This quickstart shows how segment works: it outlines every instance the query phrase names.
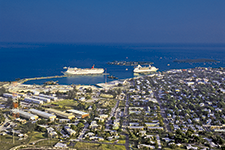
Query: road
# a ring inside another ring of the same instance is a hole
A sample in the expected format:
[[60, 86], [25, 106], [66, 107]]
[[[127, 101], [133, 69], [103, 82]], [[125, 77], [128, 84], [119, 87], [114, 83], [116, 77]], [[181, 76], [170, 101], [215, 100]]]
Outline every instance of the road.
[[126, 97], [126, 101], [124, 109], [124, 117], [123, 126], [123, 130], [125, 130], [125, 129], [128, 125], [128, 118], [129, 114], [128, 116], [129, 102], [129, 96], [127, 93]]
[[126, 136], [126, 143], [125, 144], [126, 150], [130, 150], [129, 145], [129, 135], [125, 133], [123, 133], [121, 134]]
[[4, 126], [7, 122], [11, 122], [10, 121], [6, 115], [4, 114], [3, 114], [5, 118], [5, 122], [0, 126], [0, 132], [5, 130], [9, 127], [4, 127]]
[[79, 136], [78, 139], [81, 140], [82, 140], [84, 135], [87, 130], [88, 132], [88, 129], [87, 129], [89, 125], [87, 122], [84, 126], [83, 130], [81, 131]]
[[[29, 143], [25, 145], [19, 145], [12, 148], [9, 150], [16, 150], [21, 147], [25, 147], [29, 146], [30, 148], [31, 144], [30, 146]], [[32, 142], [34, 146], [37, 142], [39, 142], [45, 140], [49, 140], [47, 138], [45, 139], [40, 139], [36, 141]]]
[[162, 149], [161, 142], [158, 134], [157, 133], [156, 137], [158, 145], [158, 150]]
[[170, 125], [169, 127], [168, 121], [165, 120], [167, 117], [165, 112], [164, 109], [163, 110], [161, 104], [162, 104], [161, 100], [159, 98], [158, 92], [154, 92], [154, 94], [157, 100], [160, 107], [160, 113], [163, 118], [164, 126], [166, 132], [171, 132]]
[[115, 111], [119, 104], [120, 100], [119, 101], [118, 99], [116, 104], [112, 109], [110, 113], [110, 115], [107, 120], [106, 123], [106, 129], [109, 129], [109, 125], [111, 121], [111, 119], [114, 115]]
[[124, 145], [126, 144], [117, 143], [113, 142], [115, 143], [102, 142], [92, 141], [88, 141], [82, 140], [78, 142], [91, 143], [103, 144], [116, 145]]

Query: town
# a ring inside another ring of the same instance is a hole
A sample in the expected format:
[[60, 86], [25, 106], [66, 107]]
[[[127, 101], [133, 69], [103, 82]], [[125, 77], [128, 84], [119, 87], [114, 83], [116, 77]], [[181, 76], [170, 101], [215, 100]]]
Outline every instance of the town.
[[94, 85], [31, 85], [23, 83], [19, 81], [0, 83], [0, 142], [2, 149], [10, 149], [14, 150], [19, 149], [58, 149], [62, 148], [67, 149], [116, 149], [120, 150], [151, 149], [161, 149], [165, 150], [176, 149], [180, 150], [185, 149], [203, 150], [212, 149], [225, 149], [225, 68], [209, 68], [197, 67], [188, 69], [175, 69], [132, 78]]

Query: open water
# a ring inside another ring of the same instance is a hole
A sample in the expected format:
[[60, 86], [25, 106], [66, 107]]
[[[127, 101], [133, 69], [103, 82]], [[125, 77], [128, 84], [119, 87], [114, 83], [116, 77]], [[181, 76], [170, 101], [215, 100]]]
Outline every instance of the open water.
[[[62, 44], [52, 43], [54, 44], [46, 43], [0, 43], [0, 81], [13, 81], [17, 78], [25, 78], [47, 76], [62, 75], [63, 67], [91, 68], [94, 63], [96, 68], [105, 68], [109, 74], [116, 76], [120, 79], [131, 78], [134, 76], [132, 66], [122, 66], [108, 65], [107, 62], [116, 60], [121, 61], [148, 61], [153, 62], [155, 67], [159, 68], [159, 71], [165, 71], [171, 69], [179, 69], [199, 67], [225, 67], [225, 44]], [[31, 84], [42, 84], [45, 82], [50, 80], [57, 81], [61, 84], [86, 84], [91, 85], [112, 80], [105, 78], [105, 75], [98, 75], [94, 76], [88, 75], [90, 76], [78, 76], [45, 80], [38, 80], [25, 82]], [[178, 63], [172, 61], [176, 59], [196, 59], [198, 58], [206, 58], [220, 61], [220, 63]]]

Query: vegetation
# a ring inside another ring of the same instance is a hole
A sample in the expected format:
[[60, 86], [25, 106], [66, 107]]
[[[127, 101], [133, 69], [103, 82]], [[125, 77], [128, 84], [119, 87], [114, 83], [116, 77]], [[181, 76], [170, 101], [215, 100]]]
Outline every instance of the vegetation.
[[0, 96], [4, 95], [3, 94], [4, 92], [5, 94], [6, 90], [4, 87], [1, 87], [0, 90]]
[[0, 124], [2, 124], [5, 120], [5, 118], [2, 112], [0, 110]]
[[124, 150], [126, 149], [125, 146], [121, 145], [117, 145], [105, 144], [89, 143], [78, 142], [74, 147], [75, 149], [82, 150], [91, 150], [89, 149], [94, 150]]
[[43, 140], [39, 142], [38, 141], [35, 145], [37, 148], [38, 146], [43, 147], [52, 147], [60, 140], [56, 139], [49, 139], [47, 140]]

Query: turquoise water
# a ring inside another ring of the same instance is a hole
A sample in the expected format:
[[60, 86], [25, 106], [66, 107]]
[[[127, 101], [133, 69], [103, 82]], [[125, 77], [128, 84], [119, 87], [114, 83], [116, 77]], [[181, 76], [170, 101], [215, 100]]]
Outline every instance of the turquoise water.
[[[18, 78], [23, 78], [47, 76], [58, 75], [62, 75], [63, 67], [67, 66], [82, 68], [91, 68], [94, 63], [96, 68], [105, 68], [109, 74], [111, 74], [121, 79], [133, 77], [133, 66], [123, 66], [107, 65], [107, 62], [116, 60], [121, 61], [149, 61], [154, 62], [155, 67], [159, 68], [159, 71], [165, 71], [171, 69], [202, 67], [225, 67], [225, 44], [60, 44], [52, 43], [54, 44], [32, 43], [0, 43], [0, 81], [12, 81]], [[50, 80], [57, 81], [61, 84], [94, 84], [104, 82], [106, 79], [104, 75], [99, 75], [97, 76], [79, 76], [63, 78], [51, 79]], [[218, 60], [221, 63], [195, 63], [191, 64], [187, 63], [176, 63], [172, 60], [179, 59], [196, 59], [199, 58], [206, 58]], [[37, 80], [27, 82], [25, 83], [34, 84], [41, 84], [49, 80]], [[166, 65], [170, 63], [170, 66]], [[108, 78], [107, 81], [111, 81]]]

